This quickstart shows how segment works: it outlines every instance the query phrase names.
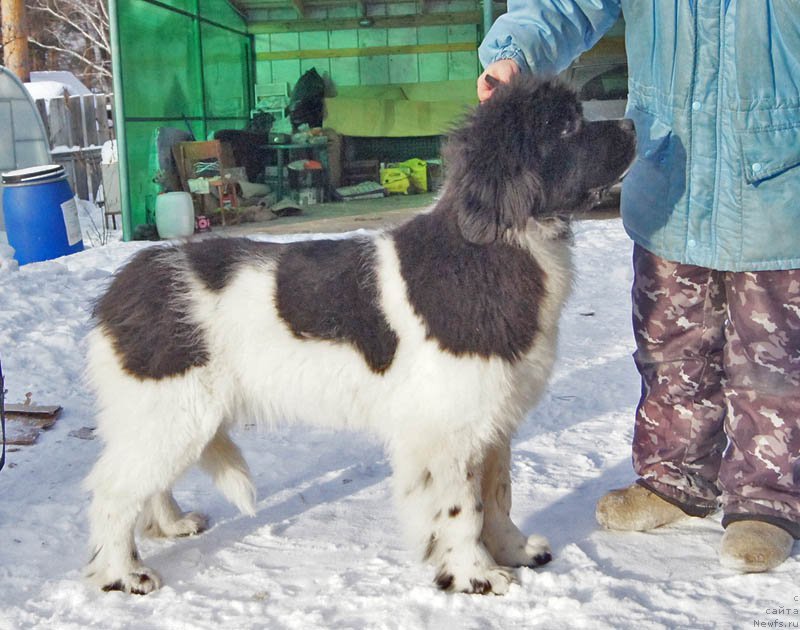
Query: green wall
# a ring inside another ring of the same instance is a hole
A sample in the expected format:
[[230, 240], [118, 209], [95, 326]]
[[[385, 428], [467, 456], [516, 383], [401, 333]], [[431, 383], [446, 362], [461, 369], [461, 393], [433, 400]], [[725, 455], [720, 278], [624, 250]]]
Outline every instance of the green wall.
[[[261, 53], [393, 46], [466, 43], [474, 44], [475, 51], [446, 52], [358, 57], [256, 61], [255, 75], [257, 83], [286, 82], [291, 89], [302, 74], [313, 67], [335, 86], [373, 85], [475, 79], [479, 73], [477, 46], [480, 40], [480, 26], [476, 24], [446, 26], [428, 26], [397, 28], [370, 28], [292, 33], [258, 34], [254, 36], [255, 54]], [[371, 8], [370, 16], [414, 15], [415, 7], [414, 3], [388, 3]], [[444, 11], [451, 12], [474, 11], [480, 8], [480, 3], [473, 0], [456, 0], [448, 2], [429, 3], [431, 12]], [[309, 11], [307, 19], [359, 18], [356, 6]], [[292, 10], [271, 10], [262, 14], [259, 19], [281, 21], [297, 19], [297, 13]]]
[[115, 114], [120, 153], [120, 165], [128, 185], [123, 187], [123, 236], [130, 241], [136, 227], [151, 220], [157, 187], [152, 181], [155, 174], [151, 165], [153, 131], [164, 126], [191, 129], [197, 139], [204, 139], [214, 130], [227, 127], [241, 128], [247, 124], [251, 102], [251, 36], [247, 34], [245, 20], [224, 0], [112, 0], [112, 33], [115, 51]]

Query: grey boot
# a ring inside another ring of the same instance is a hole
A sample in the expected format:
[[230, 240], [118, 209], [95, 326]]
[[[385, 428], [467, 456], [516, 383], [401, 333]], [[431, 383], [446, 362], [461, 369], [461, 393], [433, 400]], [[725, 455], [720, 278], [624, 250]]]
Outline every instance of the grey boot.
[[794, 541], [792, 535], [782, 528], [763, 521], [753, 520], [742, 520], [731, 523], [726, 529], [720, 546], [720, 562], [724, 567], [742, 572], [761, 572], [768, 571], [784, 562], [791, 553]]
[[599, 524], [605, 528], [614, 530], [637, 531], [647, 531], [679, 520], [688, 517], [683, 510], [659, 497], [641, 485], [634, 484], [625, 488], [611, 491], [599, 500], [596, 507], [596, 518]]

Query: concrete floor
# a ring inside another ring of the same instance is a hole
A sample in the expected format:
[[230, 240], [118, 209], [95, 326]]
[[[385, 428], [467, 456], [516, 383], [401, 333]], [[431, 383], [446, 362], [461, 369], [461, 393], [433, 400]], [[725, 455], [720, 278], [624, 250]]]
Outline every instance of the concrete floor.
[[[285, 217], [273, 217], [268, 212], [269, 220], [242, 223], [227, 227], [215, 226], [214, 233], [235, 236], [255, 234], [334, 233], [365, 229], [387, 229], [406, 221], [435, 204], [437, 197], [437, 192], [411, 195], [394, 195], [379, 199], [323, 203], [305, 207], [301, 215]], [[608, 205], [577, 216], [578, 220], [586, 218], [597, 219], [617, 218], [620, 210], [614, 205]]]
[[263, 233], [276, 234], [299, 233], [322, 233], [343, 232], [361, 229], [381, 229], [388, 228], [406, 221], [435, 203], [436, 192], [411, 195], [394, 195], [379, 199], [369, 199], [315, 204], [304, 208], [302, 214], [296, 216], [276, 217], [266, 221], [244, 222], [234, 226], [215, 227], [213, 231], [228, 235], [239, 235]]

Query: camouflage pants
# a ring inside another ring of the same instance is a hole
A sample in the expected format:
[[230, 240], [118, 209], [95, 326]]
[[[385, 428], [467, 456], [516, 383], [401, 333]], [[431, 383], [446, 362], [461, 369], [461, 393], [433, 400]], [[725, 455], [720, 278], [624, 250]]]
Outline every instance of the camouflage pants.
[[634, 358], [642, 380], [642, 395], [637, 409], [633, 446], [633, 462], [641, 483], [691, 514], [702, 516], [716, 510], [720, 501], [725, 514], [723, 524], [749, 517], [776, 523], [800, 537], [800, 270], [751, 272], [723, 272], [666, 261], [637, 246], [634, 250], [633, 322], [637, 348]]

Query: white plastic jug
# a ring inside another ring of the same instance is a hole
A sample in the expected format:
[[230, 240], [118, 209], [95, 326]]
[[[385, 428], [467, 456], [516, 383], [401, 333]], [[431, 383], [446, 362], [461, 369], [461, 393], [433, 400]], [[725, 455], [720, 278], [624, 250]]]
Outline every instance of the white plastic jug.
[[160, 237], [164, 239], [178, 238], [191, 236], [195, 229], [195, 220], [193, 202], [190, 194], [186, 192], [168, 192], [160, 194], [156, 197], [155, 212], [156, 227]]

